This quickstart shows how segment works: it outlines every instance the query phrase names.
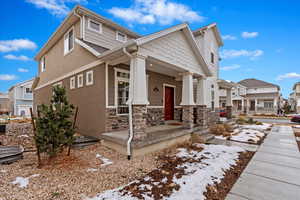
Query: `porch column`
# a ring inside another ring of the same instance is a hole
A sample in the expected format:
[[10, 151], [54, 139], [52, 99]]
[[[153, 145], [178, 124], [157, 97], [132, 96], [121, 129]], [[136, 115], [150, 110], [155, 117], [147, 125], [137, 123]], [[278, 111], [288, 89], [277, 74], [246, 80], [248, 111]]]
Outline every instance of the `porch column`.
[[255, 113], [257, 113], [258, 100], [255, 98]]
[[205, 103], [206, 96], [204, 95], [206, 94], [205, 89], [205, 78], [199, 78], [197, 79], [196, 96], [196, 101], [197, 117], [196, 121], [197, 125], [204, 129], [207, 128], [208, 124], [208, 111], [207, 107]]
[[244, 99], [242, 97], [241, 100], [242, 98], [241, 103], [242, 107], [241, 112], [244, 113], [245, 112], [244, 103]]
[[193, 88], [193, 78], [192, 73], [188, 72], [182, 74], [183, 78], [182, 95], [182, 100], [181, 104], [182, 108], [182, 114], [183, 126], [188, 129], [192, 128], [194, 123], [194, 115], [193, 110], [195, 105], [194, 101]]
[[227, 88], [226, 91], [226, 111], [227, 115], [226, 113], [228, 119], [231, 119], [232, 117], [232, 101], [231, 88]]
[[129, 97], [132, 101], [132, 119], [134, 136], [133, 139], [135, 141], [139, 141], [143, 140], [146, 136], [146, 119], [147, 111], [146, 106], [148, 103], [147, 95], [146, 76], [146, 60], [145, 62], [146, 57], [143, 56], [138, 54], [134, 54], [131, 60], [130, 65], [130, 80], [129, 93]]

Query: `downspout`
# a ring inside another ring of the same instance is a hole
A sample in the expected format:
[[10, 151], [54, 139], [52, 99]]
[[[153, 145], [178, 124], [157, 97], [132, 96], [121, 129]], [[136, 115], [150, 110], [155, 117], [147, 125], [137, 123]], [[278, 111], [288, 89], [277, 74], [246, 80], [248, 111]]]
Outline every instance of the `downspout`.
[[[129, 136], [127, 142], [127, 156], [128, 160], [130, 160], [132, 156], [131, 147], [131, 141], [132, 143], [134, 132], [133, 134], [133, 129], [132, 112], [132, 96], [133, 96], [131, 93], [129, 100], [128, 98], [129, 114]], [[122, 49], [125, 54], [130, 58], [132, 58], [132, 56], [126, 49], [126, 47], [122, 47], [124, 48]], [[134, 80], [131, 76], [133, 76], [130, 74], [130, 79], [132, 79], [132, 81], [130, 81], [130, 84], [133, 84], [132, 86], [128, 85], [130, 86], [128, 87], [133, 87], [134, 84], [133, 85]], [[134, 90], [130, 91], [133, 92], [133, 91]]]

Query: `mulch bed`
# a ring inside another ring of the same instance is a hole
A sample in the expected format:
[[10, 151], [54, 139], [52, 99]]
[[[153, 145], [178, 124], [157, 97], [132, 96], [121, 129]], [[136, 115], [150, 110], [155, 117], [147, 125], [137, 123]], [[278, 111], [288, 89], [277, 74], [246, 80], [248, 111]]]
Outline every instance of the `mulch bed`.
[[245, 152], [240, 154], [239, 159], [237, 162], [237, 165], [233, 166], [230, 170], [226, 172], [225, 176], [220, 183], [213, 186], [208, 186], [207, 188], [207, 192], [203, 194], [206, 196], [207, 200], [222, 200], [226, 198], [226, 196], [229, 192], [233, 186], [234, 184], [240, 176], [255, 153], [256, 152]]

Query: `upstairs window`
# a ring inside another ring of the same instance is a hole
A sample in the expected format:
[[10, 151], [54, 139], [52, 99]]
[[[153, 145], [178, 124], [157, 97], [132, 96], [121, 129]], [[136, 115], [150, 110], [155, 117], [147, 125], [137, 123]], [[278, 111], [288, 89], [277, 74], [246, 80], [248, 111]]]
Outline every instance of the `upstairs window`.
[[210, 55], [211, 55], [211, 63], [214, 63], [215, 58], [214, 57], [214, 53], [212, 51]]
[[28, 94], [31, 94], [32, 92], [31, 88], [25, 88], [25, 92]]
[[96, 21], [89, 19], [88, 22], [88, 28], [93, 31], [100, 33], [102, 33], [102, 24]]
[[41, 71], [42, 72], [44, 72], [46, 70], [45, 57], [44, 55], [41, 59], [40, 63]]
[[127, 40], [127, 35], [122, 33], [118, 31], [116, 33], [116, 40], [120, 41], [121, 42], [126, 42]]
[[65, 55], [72, 51], [74, 47], [74, 29], [72, 28], [65, 34], [64, 39], [64, 55]]

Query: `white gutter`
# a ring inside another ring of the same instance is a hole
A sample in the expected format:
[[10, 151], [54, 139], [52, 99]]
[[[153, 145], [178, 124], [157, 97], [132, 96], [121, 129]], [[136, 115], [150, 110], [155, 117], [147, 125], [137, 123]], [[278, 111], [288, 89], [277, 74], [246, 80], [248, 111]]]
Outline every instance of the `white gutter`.
[[[132, 113], [132, 98], [133, 94], [129, 95], [129, 99], [128, 99], [127, 103], [129, 107], [129, 136], [127, 142], [127, 156], [128, 160], [130, 160], [132, 156], [131, 147], [131, 143], [133, 139], [133, 134], [134, 136], [133, 130]], [[123, 52], [130, 58], [132, 58], [132, 56], [126, 49], [126, 47], [123, 47]], [[134, 83], [134, 81], [132, 77], [132, 74], [130, 74], [130, 83], [128, 84], [132, 84], [131, 86], [129, 85], [129, 87], [133, 87]], [[133, 89], [132, 91], [129, 92], [133, 92]], [[130, 71], [132, 71], [131, 69]]]
[[82, 40], [83, 36], [83, 23], [82, 16], [78, 15], [76, 12], [76, 10], [73, 11], [73, 12], [75, 16], [78, 16], [76, 17], [80, 18], [80, 37]]

